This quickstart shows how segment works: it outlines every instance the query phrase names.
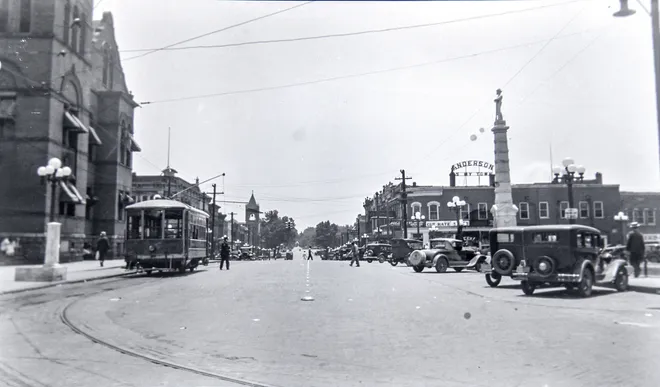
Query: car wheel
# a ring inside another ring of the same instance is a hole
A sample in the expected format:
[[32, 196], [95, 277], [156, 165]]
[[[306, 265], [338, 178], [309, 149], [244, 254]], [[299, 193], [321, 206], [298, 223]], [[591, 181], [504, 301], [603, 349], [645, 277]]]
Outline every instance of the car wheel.
[[424, 270], [424, 266], [413, 266], [414, 271], [418, 273], [422, 272]]
[[463, 269], [464, 268], [456, 267], [454, 269], [455, 271], [460, 273]]
[[623, 267], [622, 267], [618, 269], [615, 279], [615, 287], [617, 291], [622, 292], [627, 290], [628, 286], [628, 275], [627, 270]]
[[443, 257], [437, 259], [435, 267], [438, 273], [445, 273], [448, 267], [448, 261]]
[[382, 263], [380, 264], [384, 263], [385, 259], [384, 256], [380, 255], [378, 259], [379, 263]]
[[486, 281], [490, 287], [496, 287], [500, 284], [502, 277], [499, 273], [494, 272], [485, 275]]
[[579, 284], [578, 289], [579, 295], [582, 297], [587, 297], [591, 296], [592, 292], [594, 276], [591, 269], [585, 269], [582, 279]]
[[522, 289], [524, 294], [528, 296], [531, 296], [534, 292], [536, 288], [536, 286], [528, 281], [525, 280], [521, 282]]
[[372, 263], [373, 261], [373, 259], [367, 259], [368, 264], [369, 263]]
[[399, 261], [394, 260], [391, 260], [390, 263], [392, 266], [397, 266], [398, 262]]

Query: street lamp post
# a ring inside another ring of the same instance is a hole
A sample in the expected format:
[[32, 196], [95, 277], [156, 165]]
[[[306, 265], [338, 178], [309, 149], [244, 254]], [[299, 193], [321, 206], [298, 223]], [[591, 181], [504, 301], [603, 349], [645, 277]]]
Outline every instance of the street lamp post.
[[621, 244], [624, 245], [626, 244], [625, 233], [625, 224], [627, 223], [629, 219], [628, 217], [624, 212], [620, 211], [619, 213], [614, 216], [614, 220], [619, 223], [620, 227], [621, 239]]
[[451, 201], [447, 203], [448, 208], [452, 209], [456, 213], [457, 227], [456, 239], [462, 239], [462, 225], [461, 218], [460, 213], [461, 215], [461, 209], [466, 205], [465, 201], [460, 199], [458, 196], [454, 196]]
[[[653, 48], [655, 80], [657, 128], [659, 143], [660, 146], [660, 19], [659, 0], [651, 0], [651, 8], [650, 12]], [[636, 11], [628, 7], [628, 0], [620, 0], [620, 10], [614, 13], [613, 16], [618, 17], [627, 17], [636, 13]]]
[[51, 194], [50, 203], [49, 223], [47, 224], [46, 237], [46, 244], [44, 265], [40, 267], [33, 267], [17, 268], [15, 272], [15, 281], [60, 281], [66, 279], [66, 267], [59, 266], [59, 258], [61, 227], [61, 223], [55, 222], [55, 204], [57, 187], [61, 182], [65, 182], [70, 179], [72, 173], [71, 168], [62, 165], [61, 159], [55, 158], [51, 158], [46, 166], [42, 166], [37, 169], [37, 173], [43, 181], [50, 183]]
[[[568, 198], [570, 213], [566, 212], [566, 217], [569, 217], [569, 224], [575, 224], [577, 216], [577, 209], [574, 208], [573, 185], [576, 182], [580, 182], [584, 180], [585, 167], [581, 165], [575, 165], [573, 158], [568, 157], [563, 160], [563, 168], [558, 166], [553, 167], [553, 172], [555, 176], [555, 183], [563, 182], [567, 185], [568, 191]], [[579, 173], [579, 177], [575, 177], [575, 173]]]
[[420, 221], [421, 221], [425, 220], [425, 216], [420, 213], [421, 212], [417, 212], [410, 218], [414, 221], [416, 221], [417, 230], [417, 234], [419, 237], [420, 231]]

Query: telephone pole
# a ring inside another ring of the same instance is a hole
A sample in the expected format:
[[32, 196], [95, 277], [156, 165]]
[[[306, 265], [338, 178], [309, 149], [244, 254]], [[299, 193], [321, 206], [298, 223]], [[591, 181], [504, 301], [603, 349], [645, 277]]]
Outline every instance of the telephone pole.
[[211, 210], [212, 214], [211, 215], [211, 257], [213, 258], [215, 257], [214, 253], [215, 249], [215, 239], [216, 237], [215, 232], [215, 228], [216, 206], [216, 183], [212, 184], [213, 190], [213, 204]]
[[232, 212], [230, 213], [231, 219], [231, 224], [230, 222], [231, 227], [231, 231], [230, 235], [231, 239], [230, 238], [231, 242], [232, 249], [234, 246], [234, 215], [237, 215], [237, 213]]
[[406, 180], [412, 179], [412, 177], [406, 177], [405, 170], [401, 168], [401, 178], [394, 178], [397, 180], [401, 180], [402, 182], [401, 196], [402, 208], [402, 214], [403, 238], [408, 238], [407, 229], [407, 223], [408, 219], [407, 212], [407, 203]]
[[376, 215], [376, 225], [378, 237], [380, 240], [380, 228], [379, 230], [380, 222], [380, 218], [379, 199], [379, 194], [377, 191], [375, 194]]

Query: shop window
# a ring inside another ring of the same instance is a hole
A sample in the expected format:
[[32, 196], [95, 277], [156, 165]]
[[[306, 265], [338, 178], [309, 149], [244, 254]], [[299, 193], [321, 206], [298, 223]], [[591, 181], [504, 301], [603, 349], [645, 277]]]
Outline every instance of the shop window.
[[644, 209], [644, 223], [652, 226], [656, 224], [655, 219], [655, 210], [651, 209]]
[[484, 220], [488, 219], [488, 212], [487, 203], [478, 203], [478, 219], [480, 220]]

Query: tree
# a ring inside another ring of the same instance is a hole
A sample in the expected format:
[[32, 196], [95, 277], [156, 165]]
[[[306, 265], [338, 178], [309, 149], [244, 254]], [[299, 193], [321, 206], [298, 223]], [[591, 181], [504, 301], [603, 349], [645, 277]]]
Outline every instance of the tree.
[[334, 247], [338, 245], [338, 237], [339, 227], [333, 223], [331, 224], [329, 220], [324, 222], [320, 222], [316, 227], [314, 241], [317, 246], [321, 248], [328, 246]]
[[297, 239], [298, 242], [301, 247], [310, 246], [315, 245], [315, 241], [316, 229], [313, 227], [308, 227], [302, 232], [298, 234]]
[[[294, 237], [297, 233], [295, 226], [295, 221], [287, 216], [280, 217], [277, 210], [274, 210], [266, 212], [264, 219], [261, 220], [261, 234], [266, 248], [275, 248], [283, 244], [287, 244], [293, 241]], [[292, 228], [287, 228], [287, 222], [292, 221]]]

